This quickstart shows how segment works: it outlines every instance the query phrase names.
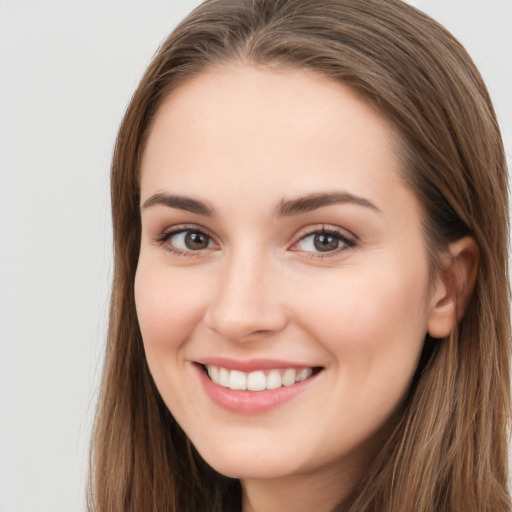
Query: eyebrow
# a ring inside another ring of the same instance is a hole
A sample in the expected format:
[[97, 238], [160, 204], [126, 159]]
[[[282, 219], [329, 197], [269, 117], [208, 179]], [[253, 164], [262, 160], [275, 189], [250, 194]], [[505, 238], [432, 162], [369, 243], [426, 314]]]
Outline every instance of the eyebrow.
[[355, 204], [381, 213], [381, 210], [373, 203], [367, 199], [344, 191], [337, 191], [335, 192], [315, 193], [293, 199], [282, 199], [276, 209], [274, 214], [276, 217], [285, 216], [291, 216], [309, 212], [323, 207], [335, 204]]
[[[350, 193], [341, 191], [342, 192], [320, 192], [307, 195], [292, 199], [282, 199], [276, 208], [274, 214], [275, 217], [291, 216], [309, 212], [327, 206], [335, 204], [355, 204], [378, 212], [382, 212], [377, 206], [367, 199], [361, 197]], [[193, 213], [211, 217], [215, 215], [215, 210], [203, 202], [186, 196], [172, 195], [161, 193], [156, 193], [151, 196], [143, 203], [142, 208], [145, 209], [157, 205], [184, 210]]]
[[142, 206], [143, 209], [149, 208], [156, 205], [160, 205], [183, 210], [193, 213], [206, 216], [214, 216], [214, 210], [202, 201], [183, 196], [160, 193], [156, 193], [147, 199]]

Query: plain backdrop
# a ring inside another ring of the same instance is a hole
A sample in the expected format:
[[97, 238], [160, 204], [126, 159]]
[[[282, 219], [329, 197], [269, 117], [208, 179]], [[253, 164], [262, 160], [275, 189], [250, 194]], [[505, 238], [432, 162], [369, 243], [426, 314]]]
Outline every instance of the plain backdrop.
[[[0, 0], [0, 512], [83, 512], [88, 444], [104, 349], [110, 281], [112, 269], [108, 179], [111, 152], [119, 122], [141, 74], [164, 37], [199, 0], [60, 0]], [[410, 0], [445, 25], [463, 42], [480, 68], [493, 97], [510, 158], [512, 142], [512, 0]]]

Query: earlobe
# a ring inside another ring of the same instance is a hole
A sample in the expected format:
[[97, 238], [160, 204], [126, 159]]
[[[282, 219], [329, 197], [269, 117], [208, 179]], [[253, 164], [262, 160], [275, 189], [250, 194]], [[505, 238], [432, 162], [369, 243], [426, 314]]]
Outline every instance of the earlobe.
[[447, 253], [441, 257], [442, 264], [437, 276], [432, 296], [427, 328], [430, 336], [434, 338], [442, 338], [448, 336], [462, 317], [471, 297], [475, 285], [479, 261], [479, 249], [473, 237], [467, 236], [449, 244]]

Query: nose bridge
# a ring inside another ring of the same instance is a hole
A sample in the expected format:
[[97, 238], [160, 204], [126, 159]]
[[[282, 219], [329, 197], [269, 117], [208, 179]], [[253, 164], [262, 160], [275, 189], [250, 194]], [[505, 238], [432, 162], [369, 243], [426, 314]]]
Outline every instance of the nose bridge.
[[218, 279], [216, 289], [207, 316], [207, 325], [224, 337], [237, 341], [248, 340], [252, 335], [275, 332], [283, 328], [286, 322], [286, 317], [283, 305], [279, 301], [278, 285], [279, 281], [278, 270], [261, 248], [242, 246], [233, 249], [223, 263], [223, 267]]

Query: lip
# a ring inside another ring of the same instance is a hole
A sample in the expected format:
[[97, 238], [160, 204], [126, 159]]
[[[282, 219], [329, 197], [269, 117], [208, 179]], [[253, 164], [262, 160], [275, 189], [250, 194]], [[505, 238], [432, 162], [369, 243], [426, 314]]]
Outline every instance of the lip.
[[255, 360], [245, 362], [213, 358], [204, 363], [198, 361], [193, 364], [198, 375], [201, 384], [206, 394], [213, 403], [228, 411], [240, 414], [251, 415], [261, 414], [270, 411], [286, 404], [301, 394], [313, 385], [316, 381], [321, 371], [303, 381], [287, 386], [283, 386], [277, 389], [257, 391], [243, 391], [229, 389], [214, 383], [206, 374], [201, 365], [210, 364], [236, 370], [247, 372], [258, 370], [265, 370], [285, 368], [308, 368], [312, 366], [292, 364], [281, 361], [272, 361], [266, 359], [267, 366], [260, 364], [266, 360]]
[[205, 366], [212, 365], [222, 367], [231, 370], [236, 370], [248, 373], [259, 370], [285, 369], [290, 368], [298, 370], [306, 368], [319, 367], [319, 365], [303, 364], [284, 360], [264, 359], [241, 360], [221, 357], [212, 357], [196, 360], [194, 362]]

